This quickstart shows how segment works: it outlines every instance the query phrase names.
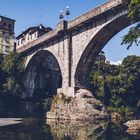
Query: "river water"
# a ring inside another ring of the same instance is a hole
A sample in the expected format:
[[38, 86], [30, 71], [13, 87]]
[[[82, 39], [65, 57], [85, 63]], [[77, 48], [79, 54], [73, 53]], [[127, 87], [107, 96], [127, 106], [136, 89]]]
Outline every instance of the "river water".
[[125, 128], [118, 124], [116, 124], [109, 122], [98, 122], [94, 123], [88, 122], [75, 122], [61, 121], [61, 122], [49, 120], [45, 121], [40, 121], [36, 119], [26, 119], [22, 122], [24, 123], [3, 127], [0, 127], [0, 140], [133, 140], [137, 139], [129, 135], [125, 132]]

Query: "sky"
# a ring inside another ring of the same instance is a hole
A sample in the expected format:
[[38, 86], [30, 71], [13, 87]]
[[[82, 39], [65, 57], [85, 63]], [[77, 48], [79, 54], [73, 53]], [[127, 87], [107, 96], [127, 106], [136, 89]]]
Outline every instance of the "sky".
[[[99, 5], [107, 1], [108, 0], [0, 0], [0, 15], [8, 17], [16, 20], [15, 33], [16, 36], [20, 34], [21, 33], [29, 27], [34, 26], [36, 26], [40, 24], [54, 28], [56, 27], [56, 26], [60, 21], [58, 17], [59, 17], [60, 10], [66, 11], [65, 10], [67, 5], [68, 6], [69, 6], [71, 14], [70, 13], [69, 20], [71, 20], [94, 8]], [[122, 40], [122, 36], [128, 32], [129, 27], [119, 33], [111, 39], [103, 49], [105, 52], [107, 60], [114, 62], [120, 61], [125, 57], [128, 55], [139, 55], [140, 57], [140, 46], [138, 47], [134, 46], [128, 51], [125, 46], [120, 45]]]

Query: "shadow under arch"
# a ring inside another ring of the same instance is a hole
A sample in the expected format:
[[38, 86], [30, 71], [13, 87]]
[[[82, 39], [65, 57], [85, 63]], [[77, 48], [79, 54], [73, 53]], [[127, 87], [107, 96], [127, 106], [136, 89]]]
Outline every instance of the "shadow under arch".
[[23, 99], [32, 99], [33, 101], [47, 98], [47, 97], [51, 97], [55, 95], [57, 91], [57, 89], [62, 87], [62, 76], [60, 67], [56, 58], [52, 53], [46, 50], [43, 50], [38, 52], [32, 57], [27, 66], [24, 74], [23, 83], [24, 92], [22, 96]]
[[88, 79], [89, 74], [94, 63], [97, 57], [100, 52], [112, 37], [114, 36], [122, 30], [132, 24], [131, 23], [130, 19], [127, 16], [127, 14], [125, 14], [113, 20], [107, 24], [102, 28], [99, 31], [92, 39], [87, 46], [82, 55], [79, 61], [76, 69], [75, 78], [75, 86], [78, 87], [86, 88], [90, 89], [90, 85]]

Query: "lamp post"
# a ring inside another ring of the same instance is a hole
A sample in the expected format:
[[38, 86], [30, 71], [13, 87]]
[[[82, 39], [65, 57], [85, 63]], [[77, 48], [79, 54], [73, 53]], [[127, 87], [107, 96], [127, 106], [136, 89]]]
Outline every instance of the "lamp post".
[[[66, 6], [66, 10], [65, 15], [67, 16], [67, 20], [68, 22], [68, 18], [70, 14], [69, 6]], [[59, 18], [61, 21], [62, 22], [63, 17], [64, 19], [63, 11], [61, 9], [60, 12]]]
[[66, 7], [66, 12], [67, 20], [68, 22], [68, 17], [70, 14], [69, 6]]
[[64, 19], [63, 12], [61, 9], [60, 12], [59, 18], [61, 21], [62, 22], [63, 17]]

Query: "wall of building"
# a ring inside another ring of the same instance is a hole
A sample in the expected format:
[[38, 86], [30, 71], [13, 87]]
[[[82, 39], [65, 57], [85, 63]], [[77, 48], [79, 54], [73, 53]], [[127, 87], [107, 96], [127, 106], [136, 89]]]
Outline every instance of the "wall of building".
[[16, 49], [18, 49], [22, 47], [22, 46], [27, 44], [37, 39], [38, 37], [38, 31], [37, 31], [32, 34], [29, 33], [29, 32], [23, 36], [22, 36], [18, 39], [16, 41]]
[[0, 53], [3, 54], [7, 54], [12, 50], [14, 49], [14, 27], [15, 21], [11, 19], [4, 17], [0, 16]]

